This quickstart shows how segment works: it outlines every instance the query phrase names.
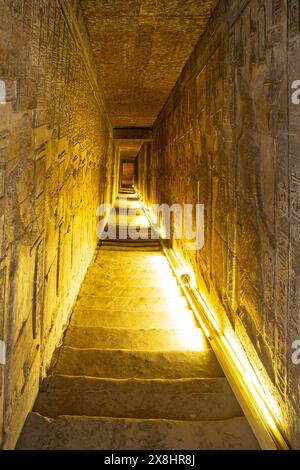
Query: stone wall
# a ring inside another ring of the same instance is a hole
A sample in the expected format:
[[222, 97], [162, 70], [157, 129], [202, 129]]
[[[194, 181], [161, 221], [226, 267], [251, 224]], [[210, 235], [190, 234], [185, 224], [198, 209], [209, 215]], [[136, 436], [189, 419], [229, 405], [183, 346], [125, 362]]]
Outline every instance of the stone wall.
[[[232, 329], [240, 340], [262, 381], [278, 404], [279, 420], [291, 446], [300, 448], [299, 422], [300, 416], [299, 382], [300, 368], [292, 363], [292, 342], [300, 338], [300, 236], [299, 196], [300, 192], [300, 109], [291, 101], [291, 83], [300, 78], [300, 4], [298, 0], [221, 0], [204, 35], [200, 40], [154, 126], [154, 135], [151, 176], [147, 188], [148, 202], [169, 203], [205, 203], [205, 248], [199, 252], [187, 251], [183, 242], [174, 241], [174, 247], [195, 271], [198, 285], [214, 307], [224, 328]], [[139, 156], [139, 173], [143, 174], [143, 158]]]
[[0, 0], [0, 340], [5, 342], [7, 350], [7, 364], [0, 367], [0, 427], [4, 448], [12, 448], [38, 390], [40, 379], [44, 374], [61, 334], [81, 282], [96, 247], [96, 210], [99, 203], [113, 201], [117, 178], [114, 167], [115, 159], [110, 121], [98, 84], [92, 57], [76, 2], [52, 0]]

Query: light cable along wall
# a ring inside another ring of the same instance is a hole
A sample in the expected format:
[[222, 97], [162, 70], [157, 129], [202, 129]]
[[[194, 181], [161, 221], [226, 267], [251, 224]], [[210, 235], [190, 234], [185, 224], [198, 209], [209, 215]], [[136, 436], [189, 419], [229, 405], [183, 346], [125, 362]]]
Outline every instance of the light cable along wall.
[[188, 250], [184, 240], [173, 239], [173, 248], [186, 265], [191, 267], [199, 290], [204, 293], [217, 316], [222, 329], [237, 338], [267, 393], [271, 408], [290, 447], [300, 449], [300, 411], [299, 366], [293, 359], [293, 344], [299, 337], [300, 302], [299, 277], [300, 255], [299, 243], [300, 143], [299, 107], [293, 104], [291, 98], [291, 84], [300, 77], [299, 49], [300, 45], [300, 25], [299, 2], [290, 2], [263, 0], [221, 0], [161, 112], [154, 124], [150, 172], [146, 169], [142, 152], [139, 156], [139, 190], [147, 204], [203, 204], [205, 209], [205, 244], [201, 251]]
[[[282, 433], [276, 403], [274, 403], [268, 391], [250, 362], [241, 344], [231, 331], [223, 331], [217, 316], [205, 297], [197, 288], [194, 274], [191, 270], [169, 245], [164, 238], [163, 229], [159, 228], [159, 232], [161, 244], [165, 255], [176, 278], [196, 318], [210, 343], [237, 398], [260, 445], [263, 450], [289, 450], [289, 446]], [[145, 202], [142, 195], [137, 192], [143, 210], [151, 225], [156, 227], [158, 223], [151, 209]]]

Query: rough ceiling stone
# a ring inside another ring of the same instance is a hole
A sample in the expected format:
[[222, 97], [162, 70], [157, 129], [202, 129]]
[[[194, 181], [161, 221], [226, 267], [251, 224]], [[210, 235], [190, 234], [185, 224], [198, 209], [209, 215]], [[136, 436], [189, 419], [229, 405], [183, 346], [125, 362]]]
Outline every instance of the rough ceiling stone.
[[92, 46], [97, 61], [99, 77], [106, 92], [111, 108], [114, 126], [151, 126], [167, 98], [200, 36], [203, 32], [218, 0], [81, 0], [81, 5]]

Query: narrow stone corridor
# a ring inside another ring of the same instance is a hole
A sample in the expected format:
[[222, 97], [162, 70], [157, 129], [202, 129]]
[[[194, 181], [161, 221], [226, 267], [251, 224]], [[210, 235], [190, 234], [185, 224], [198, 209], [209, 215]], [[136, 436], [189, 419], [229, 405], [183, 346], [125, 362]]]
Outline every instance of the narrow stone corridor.
[[300, 0], [0, 0], [0, 450], [26, 449], [248, 449], [277, 450], [300, 449]]
[[[100, 246], [85, 278], [61, 347], [55, 356], [53, 368], [43, 384], [33, 410], [29, 415], [18, 445], [19, 449], [203, 449], [257, 449], [258, 445], [202, 330], [197, 324], [185, 299], [182, 295], [158, 241], [129, 240], [123, 241], [116, 239]], [[140, 214], [140, 224], [148, 229], [146, 217]], [[139, 203], [134, 196], [129, 196], [131, 206]], [[119, 209], [126, 196], [120, 195], [117, 204]], [[118, 218], [118, 230], [123, 222]]]

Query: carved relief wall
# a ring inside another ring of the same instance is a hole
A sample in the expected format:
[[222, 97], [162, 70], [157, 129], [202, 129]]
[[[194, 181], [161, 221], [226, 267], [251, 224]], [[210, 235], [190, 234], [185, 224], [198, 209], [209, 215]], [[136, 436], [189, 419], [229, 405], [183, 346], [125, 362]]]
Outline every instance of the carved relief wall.
[[39, 384], [59, 339], [81, 282], [96, 245], [96, 211], [98, 204], [104, 201], [108, 203], [114, 198], [116, 177], [114, 165], [115, 159], [110, 121], [105, 105], [93, 78], [95, 73], [84, 31], [73, 27], [74, 12], [70, 9], [67, 23], [65, 11], [70, 2], [64, 1], [64, 12], [58, 0], [0, 0], [0, 75], [1, 85], [0, 118], [0, 340], [5, 341], [7, 352], [7, 365], [0, 365], [0, 434], [7, 449], [13, 446], [26, 416], [33, 403]]
[[[299, 240], [300, 226], [299, 210], [300, 176], [300, 108], [292, 104], [290, 97], [291, 81], [300, 79], [300, 22], [299, 1], [269, 0], [225, 0], [220, 2], [203, 37], [198, 44], [154, 126], [154, 135], [151, 177], [147, 183], [148, 201], [162, 203], [205, 203], [205, 248], [199, 252], [187, 251], [182, 241], [174, 241], [174, 247], [196, 271], [198, 285], [206, 294], [218, 313], [223, 325], [233, 329], [279, 406], [283, 430], [293, 447], [300, 447], [300, 437], [295, 430], [300, 408], [299, 386], [300, 368], [292, 363], [292, 342], [300, 338]], [[139, 160], [140, 180], [145, 181], [145, 153], [141, 152]]]

